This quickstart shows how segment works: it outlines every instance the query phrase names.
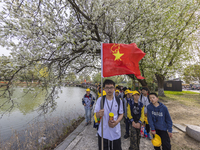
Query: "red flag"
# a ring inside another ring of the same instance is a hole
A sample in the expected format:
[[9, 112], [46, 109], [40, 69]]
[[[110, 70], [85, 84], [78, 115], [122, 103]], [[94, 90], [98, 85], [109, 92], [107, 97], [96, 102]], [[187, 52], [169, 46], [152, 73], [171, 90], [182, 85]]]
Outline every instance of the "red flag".
[[145, 78], [141, 76], [139, 68], [139, 62], [145, 55], [145, 53], [138, 48], [135, 43], [129, 44], [124, 44], [106, 43], [102, 43], [101, 53], [102, 67], [102, 76], [104, 77], [108, 77], [118, 75], [129, 74], [133, 74], [139, 79], [143, 79]]

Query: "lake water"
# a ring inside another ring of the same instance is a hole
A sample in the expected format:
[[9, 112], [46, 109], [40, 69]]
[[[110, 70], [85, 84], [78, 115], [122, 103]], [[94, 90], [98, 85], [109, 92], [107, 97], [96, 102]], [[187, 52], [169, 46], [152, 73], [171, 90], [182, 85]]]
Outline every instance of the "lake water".
[[[44, 94], [40, 93], [36, 98], [33, 98], [34, 96], [35, 95], [30, 93], [24, 96], [23, 91], [27, 89], [21, 88], [16, 88], [15, 92], [13, 97], [17, 97], [18, 99], [16, 100], [17, 104], [16, 105], [8, 115], [8, 113], [3, 115], [3, 116], [0, 120], [0, 138], [4, 140], [10, 139], [11, 135], [16, 131], [19, 132], [38, 122], [43, 122], [48, 121], [48, 125], [51, 122], [55, 123], [55, 119], [56, 120], [62, 121], [66, 123], [66, 119], [69, 122], [74, 119], [76, 119], [80, 116], [84, 116], [85, 113], [84, 108], [82, 104], [82, 98], [85, 93], [85, 89], [84, 88], [76, 87], [64, 87], [62, 88], [62, 92], [58, 93], [59, 98], [54, 101], [56, 105], [55, 109], [50, 111], [49, 112], [45, 114], [41, 114], [41, 111], [37, 110], [44, 101]], [[0, 112], [2, 116], [3, 112], [11, 105], [7, 105], [0, 109]], [[91, 94], [95, 95], [92, 91]], [[1, 103], [3, 100], [0, 99]], [[41, 128], [41, 123], [40, 126]]]

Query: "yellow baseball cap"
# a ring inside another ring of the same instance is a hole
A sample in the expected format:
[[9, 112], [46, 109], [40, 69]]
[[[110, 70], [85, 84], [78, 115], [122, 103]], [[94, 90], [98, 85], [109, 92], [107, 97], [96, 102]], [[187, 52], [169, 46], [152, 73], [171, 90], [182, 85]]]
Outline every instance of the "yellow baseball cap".
[[160, 136], [157, 134], [155, 134], [153, 139], [151, 141], [153, 145], [153, 146], [158, 147], [160, 147], [162, 143], [161, 140]]
[[132, 95], [138, 94], [139, 95], [141, 94], [139, 92], [135, 90], [136, 91], [132, 91]]
[[89, 87], [88, 89], [87, 87], [86, 91], [90, 91]]
[[119, 90], [116, 90], [115, 93], [118, 92], [119, 94]]
[[103, 90], [103, 96], [107, 95], [106, 94], [105, 90]]
[[125, 94], [132, 93], [132, 90], [131, 92], [128, 88], [125, 92]]

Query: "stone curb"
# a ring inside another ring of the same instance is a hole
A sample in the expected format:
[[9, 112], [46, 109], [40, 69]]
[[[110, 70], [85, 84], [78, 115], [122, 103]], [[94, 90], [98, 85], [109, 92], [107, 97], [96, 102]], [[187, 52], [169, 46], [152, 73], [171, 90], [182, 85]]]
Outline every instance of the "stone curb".
[[186, 130], [187, 135], [188, 135], [194, 139], [200, 142], [200, 127], [195, 125], [187, 125]]
[[81, 123], [68, 137], [53, 150], [62, 150], [66, 149], [75, 138], [84, 130], [85, 124], [85, 118]]
[[186, 127], [179, 124], [173, 124], [174, 126], [180, 130], [185, 133], [186, 131]]

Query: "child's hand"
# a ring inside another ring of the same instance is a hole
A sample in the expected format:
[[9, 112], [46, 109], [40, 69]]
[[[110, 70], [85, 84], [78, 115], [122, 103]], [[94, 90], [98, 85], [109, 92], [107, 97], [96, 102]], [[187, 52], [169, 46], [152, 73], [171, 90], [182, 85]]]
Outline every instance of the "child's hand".
[[133, 120], [132, 125], [135, 129], [135, 122]]
[[84, 102], [84, 106], [86, 106], [86, 104]]
[[168, 132], [169, 137], [172, 138], [172, 133]]
[[109, 120], [108, 125], [109, 123], [109, 127], [114, 128], [117, 124], [117, 122], [113, 120]]
[[133, 120], [132, 125], [134, 128], [140, 128], [140, 123], [135, 123]]
[[136, 128], [140, 129], [141, 125], [140, 127], [140, 123], [136, 123], [135, 125], [135, 129]]
[[100, 117], [104, 116], [104, 109], [101, 109], [98, 113], [99, 117], [97, 118], [101, 118]]
[[156, 133], [156, 131], [152, 131], [151, 129], [151, 132], [154, 136]]

